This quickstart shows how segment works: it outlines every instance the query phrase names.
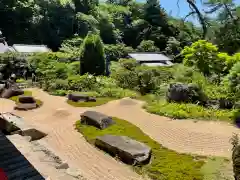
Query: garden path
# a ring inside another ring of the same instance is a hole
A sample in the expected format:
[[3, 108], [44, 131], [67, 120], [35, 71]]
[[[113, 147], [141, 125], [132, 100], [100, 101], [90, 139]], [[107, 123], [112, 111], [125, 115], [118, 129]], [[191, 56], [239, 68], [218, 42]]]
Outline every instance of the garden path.
[[227, 157], [231, 157], [231, 145], [229, 141], [234, 132], [239, 134], [240, 131], [231, 125], [221, 122], [217, 122], [185, 120], [174, 120], [164, 117], [147, 113], [142, 107], [144, 102], [127, 98], [110, 102], [102, 106], [87, 108], [73, 107], [67, 104], [65, 97], [52, 96], [41, 90], [36, 88], [30, 89], [34, 97], [43, 101], [44, 103], [42, 107], [28, 112], [22, 111], [16, 111], [12, 110], [14, 104], [9, 100], [0, 101], [0, 111], [11, 111], [16, 114], [23, 117], [31, 124], [48, 133], [48, 135], [45, 139], [51, 146], [55, 150], [65, 159], [69, 162], [79, 167], [82, 171], [83, 176], [90, 180], [138, 180], [142, 179], [127, 166], [115, 160], [107, 155], [96, 149], [85, 141], [81, 134], [74, 129], [74, 123], [80, 118], [80, 114], [86, 110], [95, 110], [106, 114], [124, 119], [136, 125], [152, 138], [168, 148], [181, 153], [191, 153], [201, 155], [207, 155]]

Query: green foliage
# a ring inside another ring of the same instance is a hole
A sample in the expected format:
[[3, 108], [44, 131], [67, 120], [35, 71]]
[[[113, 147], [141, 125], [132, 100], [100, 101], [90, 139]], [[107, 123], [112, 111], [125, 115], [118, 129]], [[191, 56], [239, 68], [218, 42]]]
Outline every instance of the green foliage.
[[77, 75], [69, 76], [68, 78], [68, 82], [69, 90], [78, 91], [89, 91], [94, 90], [98, 87], [97, 84], [96, 77], [93, 76], [88, 74], [87, 74], [80, 76], [81, 75]]
[[117, 84], [119, 87], [131, 89], [138, 91], [142, 94], [144, 95], [144, 94], [152, 92], [157, 89], [162, 83], [167, 82], [172, 78], [172, 73], [170, 68], [168, 67], [156, 67], [140, 66], [136, 66], [136, 68], [134, 68], [136, 63], [132, 60], [123, 60], [120, 63], [122, 67], [110, 75], [117, 81]]
[[135, 98], [139, 96], [136, 92], [131, 90], [119, 88], [100, 88], [102, 89], [98, 90], [100, 96], [103, 97], [108, 97], [121, 98], [128, 97]]
[[38, 53], [28, 57], [28, 61], [29, 65], [33, 71], [35, 71], [38, 77], [48, 80], [53, 79], [59, 78], [66, 79], [67, 77], [68, 71], [66, 63], [60, 61], [66, 61], [61, 59], [62, 56], [60, 56], [65, 54], [63, 53]]
[[104, 47], [105, 53], [109, 61], [117, 61], [121, 58], [123, 58], [127, 57], [128, 53], [133, 52], [133, 49], [130, 47], [128, 47], [123, 44], [117, 44], [115, 45], [105, 45]]
[[0, 72], [3, 76], [3, 79], [7, 79], [13, 72], [18, 76], [20, 76], [22, 74], [22, 70], [23, 68], [27, 68], [28, 64], [27, 65], [26, 57], [23, 55], [19, 53], [4, 53], [0, 54]]
[[240, 62], [239, 62], [235, 64], [232, 68], [229, 73], [224, 79], [224, 83], [229, 90], [234, 93], [234, 94], [238, 99], [240, 96]]
[[190, 47], [185, 47], [182, 52], [182, 54], [184, 57], [184, 65], [188, 66], [192, 66], [198, 69], [200, 69], [198, 70], [206, 75], [209, 75], [213, 73], [221, 73], [224, 68], [225, 62], [220, 59], [217, 58], [217, 56], [218, 48], [214, 45], [204, 40], [199, 40], [191, 45]]
[[229, 71], [236, 63], [240, 62], [240, 53], [236, 53], [232, 56], [227, 56], [226, 52], [225, 54], [224, 52], [226, 59], [225, 57], [226, 61], [226, 67], [227, 65], [226, 69]]
[[75, 75], [80, 74], [80, 61], [75, 61], [71, 63], [70, 63], [67, 65], [68, 69], [69, 76], [70, 75]]
[[233, 111], [225, 110], [220, 110], [204, 108], [204, 107], [194, 104], [184, 104], [172, 103], [168, 103], [164, 101], [156, 101], [145, 105], [145, 107], [148, 112], [160, 115], [178, 119], [191, 119], [210, 120], [219, 120], [223, 121], [232, 122], [233, 118]]
[[18, 79], [17, 78], [16, 83], [22, 83], [26, 82], [26, 80], [22, 78]]
[[48, 90], [50, 91], [57, 90], [68, 90], [69, 88], [68, 81], [66, 80], [60, 79], [56, 79], [55, 81], [54, 79], [54, 83], [53, 81], [49, 86]]
[[82, 44], [83, 40], [81, 37], [77, 36], [73, 37], [74, 38], [64, 40], [62, 44], [61, 45], [60, 51], [63, 52], [75, 55], [79, 55], [80, 53], [80, 45]]
[[211, 157], [207, 159], [206, 163], [202, 166], [201, 171], [204, 175], [204, 179], [202, 180], [232, 180], [232, 165], [230, 160], [225, 158], [219, 157]]
[[97, 19], [95, 19], [95, 17], [91, 15], [89, 15], [79, 12], [76, 16], [76, 17], [78, 24], [78, 34], [80, 37], [84, 37], [90, 32], [98, 33], [98, 31], [97, 27], [98, 23]]
[[131, 71], [134, 70], [138, 65], [139, 67], [139, 65], [135, 59], [120, 59], [119, 62], [121, 67]]
[[165, 50], [166, 54], [170, 55], [172, 58], [173, 58], [180, 53], [182, 49], [180, 45], [180, 42], [176, 39], [174, 37], [170, 37], [167, 42]]
[[81, 47], [80, 64], [80, 70], [81, 74], [90, 73], [90, 74], [99, 75], [104, 75], [105, 73], [105, 57], [103, 45], [99, 35], [90, 33], [91, 34], [88, 34], [83, 43]]
[[82, 125], [79, 120], [76, 123], [76, 128], [79, 132], [83, 134], [86, 139], [91, 143], [94, 143], [96, 137], [108, 134], [114, 135], [127, 136], [143, 143], [144, 143], [152, 148], [152, 154], [151, 163], [147, 165], [140, 167], [135, 167], [136, 171], [141, 174], [143, 172], [147, 174], [151, 178], [155, 180], [175, 180], [179, 178], [179, 177], [183, 180], [202, 180], [203, 176], [200, 171], [201, 168], [204, 163], [201, 161], [195, 160], [195, 158], [190, 155], [183, 154], [179, 154], [174, 151], [166, 149], [161, 145], [142, 132], [139, 128], [132, 124], [127, 121], [117, 118], [113, 117], [113, 120], [117, 123], [103, 130], [100, 130], [92, 126]]
[[154, 41], [148, 40], [143, 40], [137, 48], [137, 51], [142, 52], [159, 52], [160, 50], [159, 48], [154, 45]]

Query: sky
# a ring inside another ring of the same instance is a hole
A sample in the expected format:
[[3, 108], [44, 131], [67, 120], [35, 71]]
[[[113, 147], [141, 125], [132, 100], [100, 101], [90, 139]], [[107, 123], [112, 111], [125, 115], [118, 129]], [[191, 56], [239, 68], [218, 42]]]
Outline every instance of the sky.
[[[185, 17], [190, 11], [190, 9], [186, 0], [161, 0], [160, 1], [161, 6], [165, 9], [168, 14], [170, 14], [175, 17]], [[203, 8], [203, 4], [202, 6], [201, 0], [196, 0], [197, 6], [201, 11]], [[197, 19], [193, 17], [191, 17], [187, 19], [191, 21], [197, 21]], [[234, 0], [235, 3], [240, 5], [240, 0]], [[145, 2], [145, 0], [136, 0], [138, 1]], [[179, 9], [177, 3], [177, 2], [179, 1]], [[202, 0], [203, 2], [206, 0]], [[204, 7], [205, 9], [207, 8], [205, 7]]]

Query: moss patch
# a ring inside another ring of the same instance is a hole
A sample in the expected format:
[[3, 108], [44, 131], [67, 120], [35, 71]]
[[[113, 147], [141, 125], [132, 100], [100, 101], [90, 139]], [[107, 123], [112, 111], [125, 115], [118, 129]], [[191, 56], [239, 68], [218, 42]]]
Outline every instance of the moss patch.
[[67, 100], [67, 103], [75, 107], [93, 107], [102, 105], [108, 103], [109, 101], [116, 100], [116, 98], [104, 97], [100, 97], [102, 98], [96, 98], [96, 102], [76, 102], [69, 100]]
[[213, 158], [208, 158], [207, 162], [203, 165], [201, 171], [204, 175], [204, 179], [202, 180], [232, 180], [234, 179], [233, 176], [232, 164], [231, 161], [224, 158], [218, 157], [211, 157]]
[[83, 134], [86, 139], [91, 143], [94, 143], [96, 137], [107, 134], [116, 135], [122, 135], [127, 136], [134, 139], [146, 144], [152, 148], [152, 156], [151, 163], [147, 165], [140, 167], [134, 167], [136, 171], [140, 174], [146, 174], [154, 180], [174, 180], [178, 179], [185, 180], [202, 180], [204, 176], [201, 171], [201, 168], [204, 163], [203, 161], [199, 160], [195, 157], [185, 154], [180, 154], [174, 151], [165, 148], [145, 134], [137, 127], [127, 121], [116, 118], [113, 118], [116, 123], [108, 128], [104, 129], [105, 130], [100, 130], [92, 126], [82, 125], [79, 120], [76, 123], [76, 129]]
[[[8, 99], [15, 101], [17, 105], [19, 102], [19, 96], [14, 96]], [[27, 96], [32, 96], [32, 92], [30, 91], [24, 91], [24, 95]], [[35, 99], [38, 106], [39, 108], [43, 103], [41, 100], [37, 99]]]
[[169, 103], [165, 101], [161, 100], [159, 101], [155, 101], [145, 104], [144, 108], [150, 113], [169, 117], [179, 119], [189, 119], [210, 120], [219, 120], [223, 121], [232, 122], [233, 116], [233, 111], [231, 110], [224, 110], [210, 109], [194, 104], [188, 104], [180, 103], [182, 104], [176, 103]]

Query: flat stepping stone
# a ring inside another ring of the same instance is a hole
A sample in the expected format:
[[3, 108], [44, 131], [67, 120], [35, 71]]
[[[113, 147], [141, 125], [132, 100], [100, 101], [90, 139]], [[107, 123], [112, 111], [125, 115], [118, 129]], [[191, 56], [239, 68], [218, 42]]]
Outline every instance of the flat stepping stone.
[[124, 162], [128, 164], [134, 165], [138, 165], [145, 164], [149, 163], [151, 156], [151, 152], [152, 154], [151, 148], [146, 145], [143, 143], [137, 141], [125, 136], [105, 135], [104, 136], [100, 136], [96, 138], [95, 142], [95, 146], [116, 157], [117, 156], [118, 157]]
[[22, 104], [26, 103], [28, 104], [35, 103], [36, 103], [36, 100], [33, 98], [35, 97], [22, 95], [20, 96], [19, 97], [19, 103], [24, 103]]
[[19, 103], [13, 108], [16, 110], [26, 110], [24, 111], [29, 110], [36, 109], [38, 106], [36, 103]]
[[68, 100], [70, 100], [76, 102], [80, 101], [84, 102], [88, 102], [89, 100], [89, 96], [84, 94], [68, 94]]
[[115, 124], [115, 123], [112, 118], [106, 115], [99, 112], [93, 111], [86, 111], [82, 114], [81, 115], [81, 123], [87, 125], [91, 125], [96, 127], [100, 129], [104, 129], [114, 124]]
[[46, 136], [47, 134], [38, 130], [31, 126], [27, 124], [26, 123], [23, 118], [20, 117], [12, 113], [8, 113], [8, 112], [6, 113], [1, 113], [0, 116], [0, 130], [4, 130], [9, 133], [12, 134], [19, 134], [23, 136], [29, 136], [31, 137], [31, 141], [38, 140]]

